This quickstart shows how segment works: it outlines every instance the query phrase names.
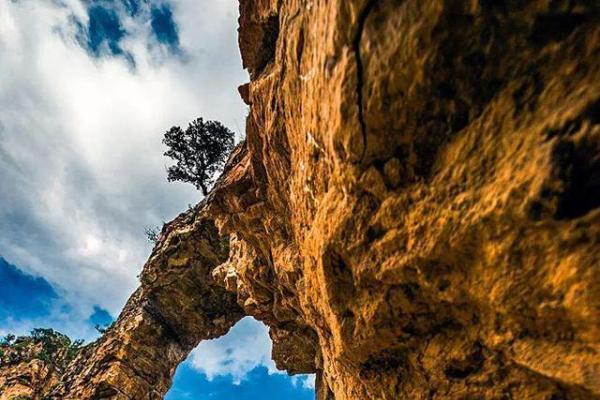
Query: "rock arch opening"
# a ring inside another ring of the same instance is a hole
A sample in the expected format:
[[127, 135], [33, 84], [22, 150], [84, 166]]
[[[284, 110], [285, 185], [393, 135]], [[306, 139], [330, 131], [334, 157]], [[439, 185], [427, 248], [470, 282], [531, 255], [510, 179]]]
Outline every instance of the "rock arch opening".
[[[61, 399], [163, 399], [169, 390], [176, 370], [185, 360], [205, 372], [206, 380], [216, 376], [229, 374], [233, 384], [240, 383], [246, 375], [251, 374], [258, 368], [258, 375], [277, 376], [270, 384], [282, 378], [270, 356], [279, 359], [277, 366], [295, 374], [311, 371], [315, 367], [295, 369], [288, 366], [285, 360], [281, 366], [282, 342], [272, 351], [267, 327], [252, 318], [244, 318], [246, 313], [239, 304], [238, 294], [225, 288], [224, 283], [215, 278], [214, 271], [219, 266], [226, 265], [230, 252], [229, 237], [221, 235], [203, 203], [183, 213], [165, 227], [140, 276], [141, 285], [130, 298], [117, 320], [100, 339], [83, 349], [75, 361], [67, 369], [46, 398], [54, 400]], [[289, 388], [311, 386], [311, 378], [301, 377], [290, 380]], [[272, 328], [275, 337], [282, 328]]]
[[245, 317], [238, 322], [227, 334], [219, 338], [201, 342], [190, 354], [186, 360], [178, 367], [173, 380], [174, 384], [165, 397], [166, 400], [181, 400], [191, 398], [203, 398], [209, 395], [215, 399], [227, 398], [233, 393], [240, 399], [284, 398], [292, 400], [311, 400], [315, 397], [314, 385], [315, 379], [314, 375], [301, 375], [289, 376], [283, 371], [277, 369], [271, 357], [272, 343], [268, 333], [268, 327], [251, 317]]

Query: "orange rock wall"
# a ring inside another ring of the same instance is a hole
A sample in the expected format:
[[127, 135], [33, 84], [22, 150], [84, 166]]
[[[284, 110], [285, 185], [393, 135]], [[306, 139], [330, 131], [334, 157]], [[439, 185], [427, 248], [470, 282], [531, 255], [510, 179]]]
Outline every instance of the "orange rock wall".
[[[565, 1], [492, 2], [484, 1], [249, 1], [241, 1], [240, 46], [252, 79], [241, 91], [251, 107], [247, 135], [248, 156], [243, 180], [252, 190], [222, 194], [215, 215], [224, 232], [235, 234], [239, 243], [226, 268], [237, 273], [238, 298], [245, 311], [266, 321], [272, 328], [277, 364], [293, 370], [298, 361], [276, 355], [305, 354], [316, 344], [314, 367], [319, 371], [320, 398], [351, 399], [547, 398], [595, 398], [600, 396], [600, 126], [600, 73], [598, 8], [589, 2]], [[287, 344], [284, 339], [302, 332], [299, 343]]]

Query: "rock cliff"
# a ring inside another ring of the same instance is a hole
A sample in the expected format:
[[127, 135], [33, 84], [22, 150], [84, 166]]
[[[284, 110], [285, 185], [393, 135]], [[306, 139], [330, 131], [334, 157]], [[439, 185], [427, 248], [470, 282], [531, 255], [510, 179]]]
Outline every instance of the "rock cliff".
[[[199, 341], [225, 334], [242, 316], [251, 315], [270, 326], [275, 364], [291, 373], [317, 373], [317, 396], [320, 400], [373, 399], [600, 399], [600, 7], [593, 1], [313, 0], [240, 0], [239, 41], [243, 62], [252, 80], [239, 91], [250, 108], [245, 141], [236, 148], [215, 188], [205, 200], [166, 226], [141, 276], [141, 286], [131, 298], [115, 325], [98, 341], [84, 348], [65, 370], [50, 374], [57, 381], [41, 394], [20, 392], [36, 398], [63, 399], [160, 399], [168, 389], [175, 368]], [[10, 399], [10, 387], [0, 378], [1, 400]], [[0, 377], [22, 366], [18, 364], [0, 367]]]

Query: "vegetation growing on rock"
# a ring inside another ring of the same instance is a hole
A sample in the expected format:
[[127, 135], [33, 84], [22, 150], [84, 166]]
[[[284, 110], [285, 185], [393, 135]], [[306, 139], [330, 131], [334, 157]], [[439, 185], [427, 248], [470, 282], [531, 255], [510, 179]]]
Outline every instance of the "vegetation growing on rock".
[[15, 364], [25, 361], [40, 360], [60, 371], [64, 370], [69, 363], [76, 357], [83, 347], [83, 340], [78, 340], [72, 341], [69, 337], [52, 329], [38, 328], [31, 331], [30, 336], [16, 336], [9, 334], [0, 341], [0, 367], [7, 364]]
[[185, 131], [176, 125], [166, 132], [163, 139], [163, 143], [170, 148], [163, 154], [175, 160], [176, 164], [167, 169], [169, 181], [179, 181], [191, 183], [206, 196], [214, 181], [216, 173], [221, 169], [234, 145], [234, 133], [217, 121], [206, 121], [202, 118], [198, 118], [190, 123]]

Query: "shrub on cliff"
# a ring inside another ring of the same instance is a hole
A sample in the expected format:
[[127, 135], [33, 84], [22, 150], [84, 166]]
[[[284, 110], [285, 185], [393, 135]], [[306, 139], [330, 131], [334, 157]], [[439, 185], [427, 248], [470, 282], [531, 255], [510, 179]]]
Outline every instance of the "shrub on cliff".
[[71, 339], [65, 335], [50, 329], [36, 328], [31, 333], [31, 340], [37, 344], [41, 344], [42, 348], [36, 357], [48, 363], [52, 363], [56, 364], [60, 362], [60, 367], [64, 367], [75, 357], [82, 347], [83, 341], [81, 340], [71, 341]]
[[9, 335], [0, 341], [1, 354], [0, 359], [0, 367], [5, 363], [17, 363], [34, 359], [38, 359], [63, 371], [68, 363], [73, 360], [82, 349], [83, 341], [81, 340], [72, 341], [67, 336], [55, 331], [51, 329], [34, 329], [29, 336], [19, 336]]
[[176, 161], [176, 164], [168, 168], [168, 181], [179, 181], [191, 183], [206, 196], [210, 187], [214, 182], [215, 175], [223, 166], [234, 145], [234, 133], [217, 121], [204, 121], [201, 117], [190, 123], [185, 131], [178, 127], [173, 127], [164, 134], [163, 143], [170, 149], [163, 154]]
[[15, 335], [11, 334], [9, 334], [4, 337], [5, 338], [0, 339], [0, 347], [10, 346], [14, 341], [16, 339]]
[[158, 227], [146, 227], [144, 231], [147, 238], [149, 242], [154, 244], [157, 243], [160, 236], [161, 229]]

